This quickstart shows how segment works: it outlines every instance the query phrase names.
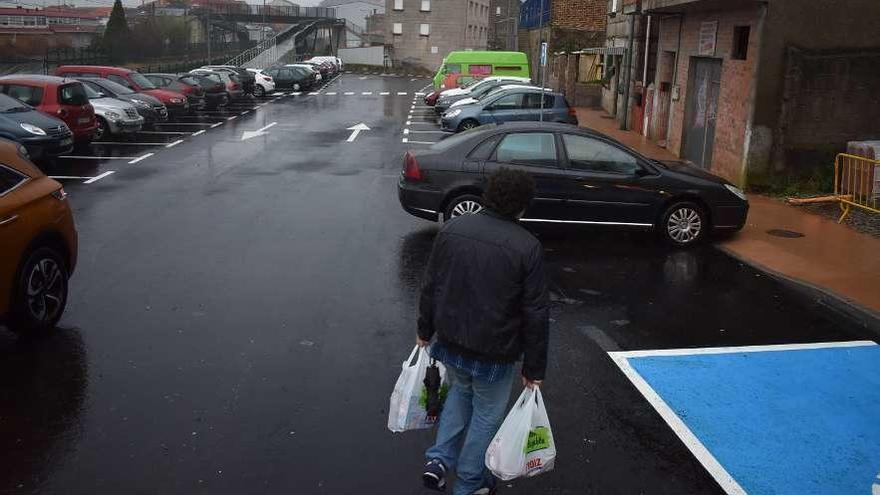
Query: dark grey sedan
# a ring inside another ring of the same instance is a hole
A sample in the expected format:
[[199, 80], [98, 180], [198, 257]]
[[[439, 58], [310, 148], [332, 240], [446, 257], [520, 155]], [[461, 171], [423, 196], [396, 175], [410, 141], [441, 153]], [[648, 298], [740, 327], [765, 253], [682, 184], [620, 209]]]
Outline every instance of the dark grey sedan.
[[398, 187], [400, 203], [408, 213], [430, 220], [449, 219], [481, 210], [486, 177], [500, 167], [527, 171], [536, 181], [536, 197], [522, 218], [523, 222], [558, 224], [581, 224], [654, 229], [672, 244], [682, 246], [698, 243], [710, 230], [735, 231], [743, 228], [748, 212], [748, 202], [742, 190], [724, 179], [684, 163], [652, 161], [605, 135], [591, 130], [563, 124], [534, 122], [484, 126], [453, 136], [426, 149], [406, 152]]

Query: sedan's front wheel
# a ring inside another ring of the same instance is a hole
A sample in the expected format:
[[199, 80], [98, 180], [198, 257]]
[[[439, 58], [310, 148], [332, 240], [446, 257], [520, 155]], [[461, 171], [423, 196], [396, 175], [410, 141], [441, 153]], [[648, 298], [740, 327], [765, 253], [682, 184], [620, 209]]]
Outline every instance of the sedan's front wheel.
[[258, 97], [262, 97], [264, 96], [266, 92], [264, 88], [261, 85], [257, 84], [254, 88], [254, 96]]
[[702, 207], [692, 202], [679, 202], [670, 206], [663, 215], [659, 228], [661, 234], [668, 243], [677, 246], [688, 246], [700, 242], [705, 236], [705, 231], [708, 227], [707, 217]]
[[471, 194], [466, 194], [457, 197], [450, 202], [444, 214], [444, 219], [448, 221], [459, 216], [478, 213], [483, 209], [482, 198], [479, 196]]
[[457, 130], [460, 132], [466, 131], [475, 128], [479, 126], [479, 122], [473, 119], [466, 119], [460, 123]]

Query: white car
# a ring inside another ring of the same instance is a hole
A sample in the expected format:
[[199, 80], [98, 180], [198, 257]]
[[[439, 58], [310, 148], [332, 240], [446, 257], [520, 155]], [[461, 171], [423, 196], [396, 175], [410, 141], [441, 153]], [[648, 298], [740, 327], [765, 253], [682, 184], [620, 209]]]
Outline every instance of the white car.
[[272, 77], [264, 73], [261, 69], [247, 68], [246, 71], [253, 73], [255, 77], [254, 96], [260, 97], [275, 91], [276, 86]]
[[464, 87], [451, 89], [443, 91], [440, 97], [451, 97], [463, 95], [471, 93], [472, 91], [480, 88], [485, 85], [491, 85], [497, 81], [509, 81], [509, 84], [514, 84], [519, 83], [530, 84], [531, 82], [530, 78], [509, 76], [491, 76], [485, 78], [472, 80], [472, 83]]
[[343, 71], [343, 63], [341, 59], [337, 57], [333, 56], [315, 56], [308, 60], [310, 61], [325, 62], [329, 61], [336, 66], [338, 71]]

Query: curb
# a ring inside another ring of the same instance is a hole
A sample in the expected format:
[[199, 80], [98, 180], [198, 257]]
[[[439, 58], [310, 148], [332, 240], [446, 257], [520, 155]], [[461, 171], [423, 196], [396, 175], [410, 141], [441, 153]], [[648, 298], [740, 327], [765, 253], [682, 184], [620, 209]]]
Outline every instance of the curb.
[[724, 246], [715, 244], [715, 248], [741, 262], [765, 273], [794, 291], [814, 301], [838, 316], [842, 317], [880, 338], [880, 313], [822, 287], [783, 274], [753, 260], [736, 253]]

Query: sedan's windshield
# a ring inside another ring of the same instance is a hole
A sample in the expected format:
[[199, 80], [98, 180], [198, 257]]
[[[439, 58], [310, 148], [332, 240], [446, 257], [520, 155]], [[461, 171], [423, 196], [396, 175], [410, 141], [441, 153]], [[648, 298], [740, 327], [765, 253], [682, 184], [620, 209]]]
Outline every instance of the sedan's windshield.
[[23, 112], [33, 109], [20, 101], [16, 99], [0, 93], [0, 112], [4, 113], [8, 113]]
[[146, 77], [139, 73], [131, 73], [130, 76], [131, 80], [136, 84], [142, 89], [145, 90], [156, 89], [156, 86]]

